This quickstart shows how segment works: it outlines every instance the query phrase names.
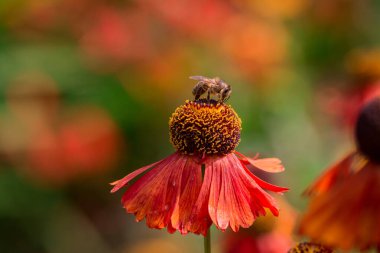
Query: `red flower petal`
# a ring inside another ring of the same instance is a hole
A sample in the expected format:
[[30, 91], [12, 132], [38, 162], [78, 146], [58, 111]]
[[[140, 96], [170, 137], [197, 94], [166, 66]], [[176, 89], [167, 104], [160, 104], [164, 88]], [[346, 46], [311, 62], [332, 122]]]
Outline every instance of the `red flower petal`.
[[198, 198], [201, 189], [202, 183], [202, 176], [201, 165], [197, 163], [192, 159], [187, 160], [186, 168], [184, 169], [182, 177], [181, 194], [179, 201], [175, 208], [171, 217], [171, 226], [175, 229], [179, 230], [181, 234], [186, 234], [189, 230], [189, 225], [191, 215], [195, 204]]
[[[146, 217], [148, 226], [155, 228], [162, 228], [166, 226], [167, 222], [167, 213], [172, 212], [173, 198], [166, 200], [167, 191], [171, 194], [179, 188], [180, 181], [177, 177], [177, 175], [172, 173], [176, 170], [182, 170], [185, 163], [181, 156], [177, 154], [175, 154], [163, 160], [164, 161], [135, 182], [125, 193], [122, 199], [122, 202], [127, 212], [135, 214], [137, 222]], [[172, 186], [168, 186], [170, 178], [172, 180], [178, 180], [179, 182], [171, 181]]]
[[280, 160], [277, 158], [270, 158], [258, 159], [254, 160], [249, 158], [247, 158], [251, 165], [252, 165], [256, 168], [260, 169], [264, 171], [272, 173], [276, 173], [281, 172], [285, 170], [284, 166], [281, 164], [281, 160]]
[[300, 233], [309, 236], [311, 239], [320, 241], [321, 243], [346, 250], [355, 248], [364, 249], [371, 247], [375, 247], [380, 244], [380, 170], [378, 165], [369, 164], [356, 174], [352, 174], [342, 182], [331, 189], [313, 198], [307, 211], [300, 223]]
[[[179, 201], [181, 184], [181, 179], [182, 173], [186, 163], [185, 157], [180, 157], [175, 163], [174, 165], [168, 165], [171, 171], [169, 177], [165, 177], [165, 175], [162, 175], [162, 178], [159, 182], [160, 186], [157, 188], [157, 192], [151, 192], [152, 198], [152, 208], [153, 212], [148, 213], [146, 217], [146, 222], [149, 227], [162, 229], [167, 226], [169, 222], [174, 209], [178, 202]], [[154, 199], [153, 196], [157, 196]]]
[[[266, 214], [264, 207], [269, 208], [274, 215], [278, 215], [278, 209], [272, 196], [262, 190], [261, 188], [251, 175], [240, 162], [234, 154], [230, 154], [223, 157], [209, 158], [206, 162], [207, 186], [210, 179], [210, 193], [208, 203], [208, 210], [210, 218], [219, 229], [224, 230], [230, 225], [233, 231], [238, 231], [239, 227], [249, 227], [253, 223], [257, 216]], [[260, 184], [262, 184], [277, 191], [283, 191], [287, 188], [277, 187], [260, 180]]]
[[279, 187], [269, 184], [253, 175], [244, 165], [240, 163], [238, 158], [235, 155], [231, 156], [230, 164], [235, 165], [236, 163], [236, 167], [235, 167], [247, 188], [250, 192], [252, 198], [252, 202], [251, 206], [252, 212], [257, 216], [266, 214], [263, 210], [263, 206], [269, 208], [273, 214], [273, 215], [278, 216], [279, 211], [274, 198], [267, 193], [260, 187], [259, 183], [266, 186], [266, 187], [275, 189], [277, 191], [281, 192], [287, 190], [286, 188]]
[[206, 235], [210, 225], [214, 222], [218, 229], [225, 230], [230, 226], [233, 231], [238, 231], [239, 227], [249, 227], [257, 217], [266, 213], [265, 208], [269, 208], [273, 214], [278, 215], [278, 209], [272, 197], [260, 187], [281, 193], [287, 189], [269, 184], [253, 175], [233, 153], [222, 157], [218, 156], [207, 157], [203, 161], [205, 165], [205, 175], [202, 183], [202, 171], [199, 157], [176, 153], [161, 161], [144, 167], [115, 182], [113, 192], [124, 186], [133, 178], [147, 170], [151, 169], [127, 189], [122, 199], [123, 205], [127, 212], [135, 214], [137, 222], [145, 218], [148, 227], [160, 229], [166, 227], [171, 233], [178, 229], [183, 235], [189, 232]]
[[265, 189], [271, 191], [278, 193], [282, 193], [287, 191], [290, 189], [288, 188], [282, 187], [271, 184], [259, 178], [255, 175], [247, 168], [244, 165], [242, 166], [245, 171], [260, 187]]
[[115, 181], [111, 183], [110, 184], [114, 186], [111, 190], [111, 193], [113, 193], [117, 191], [124, 186], [131, 180], [142, 173], [151, 168], [161, 163], [164, 160], [162, 160], [149, 165], [148, 165], [134, 171], [123, 178], [119, 180]]
[[254, 167], [261, 170], [271, 173], [278, 173], [284, 171], [285, 169], [281, 162], [281, 160], [277, 158], [268, 158], [258, 159], [258, 154], [256, 157], [252, 158], [247, 157], [240, 153], [236, 151], [234, 152], [240, 157], [239, 159], [245, 164], [250, 164]]
[[167, 229], [167, 231], [171, 234], [175, 233], [176, 231], [175, 227], [174, 229], [171, 223], [169, 222]]
[[[236, 170], [230, 167], [228, 162], [224, 158], [222, 161], [222, 166], [224, 175], [223, 180], [223, 187], [222, 187], [224, 191], [221, 195], [218, 207], [224, 205], [228, 206], [229, 213], [231, 213], [229, 223], [233, 231], [237, 232], [240, 226], [246, 228], [250, 226], [254, 222], [255, 218], [251, 210], [249, 203], [250, 198], [251, 198], [248, 190], [243, 183], [238, 174]], [[220, 220], [218, 216], [218, 223], [220, 224]]]
[[199, 195], [192, 211], [192, 214], [189, 221], [187, 225], [189, 231], [198, 234], [202, 234], [205, 236], [207, 235], [207, 231], [212, 223], [210, 216], [208, 212], [208, 201], [210, 194], [210, 190], [212, 179], [212, 171], [209, 163], [205, 163], [205, 173], [201, 189]]
[[[223, 230], [223, 227], [220, 227], [218, 221], [217, 217], [218, 205], [219, 198], [221, 190], [222, 178], [222, 172], [221, 168], [219, 164], [220, 162], [219, 160], [215, 160], [213, 159], [210, 165], [212, 165], [205, 169], [207, 169], [212, 171], [212, 179], [210, 187], [210, 195], [208, 205], [208, 210], [210, 217], [214, 224], [216, 224], [219, 228]], [[225, 215], [228, 215], [228, 212], [225, 210], [221, 210], [225, 212]], [[228, 222], [227, 225], [228, 227]]]
[[358, 153], [354, 152], [351, 152], [342, 159], [330, 167], [310, 186], [305, 190], [304, 194], [310, 196], [318, 195], [328, 191], [331, 187], [340, 182], [350, 174], [350, 170], [353, 158]]

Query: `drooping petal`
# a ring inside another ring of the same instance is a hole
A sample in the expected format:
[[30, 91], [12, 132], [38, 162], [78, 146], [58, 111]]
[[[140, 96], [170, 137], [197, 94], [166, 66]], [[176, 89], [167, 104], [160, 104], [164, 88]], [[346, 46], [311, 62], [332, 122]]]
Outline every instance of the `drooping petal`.
[[[218, 229], [226, 230], [229, 225], [233, 231], [238, 231], [239, 227], [249, 227], [257, 217], [266, 213], [264, 208], [269, 208], [274, 215], [278, 215], [278, 209], [274, 199], [259, 186], [246, 170], [244, 166], [234, 154], [230, 154], [223, 157], [217, 157], [207, 160], [206, 174], [211, 175], [210, 192], [208, 203], [208, 211], [211, 219]], [[281, 191], [286, 189], [270, 185], [273, 189]], [[259, 181], [264, 185], [265, 181]]]
[[[259, 215], [263, 215], [263, 207], [269, 208], [273, 215], [278, 216], [279, 212], [275, 199], [270, 195], [263, 190], [258, 183], [259, 181], [262, 185], [264, 180], [256, 181], [255, 178], [256, 178], [244, 165], [240, 163], [238, 158], [234, 155], [232, 155], [230, 161], [231, 166], [236, 164], [236, 169], [245, 185], [250, 192], [252, 200], [251, 206], [253, 214]], [[286, 187], [282, 189], [287, 190]], [[272, 188], [276, 189], [277, 186]], [[265, 183], [269, 185], [266, 181]]]
[[195, 204], [192, 210], [192, 214], [186, 227], [188, 231], [198, 234], [203, 234], [205, 237], [208, 229], [212, 223], [208, 210], [208, 204], [212, 179], [212, 175], [213, 173], [211, 167], [211, 162], [207, 161], [204, 165], [205, 165], [205, 172], [201, 189], [199, 195]]
[[172, 167], [170, 176], [166, 179], [163, 179], [162, 184], [156, 198], [152, 200], [154, 201], [152, 207], [153, 212], [148, 213], [146, 217], [146, 221], [149, 227], [158, 228], [163, 228], [167, 226], [169, 222], [174, 209], [177, 205], [179, 200], [180, 195], [181, 183], [181, 179], [183, 170], [186, 163], [186, 159], [182, 156], [175, 162]]
[[230, 222], [234, 215], [233, 210], [231, 210], [230, 206], [233, 196], [232, 197], [233, 192], [230, 192], [230, 188], [232, 183], [227, 171], [230, 167], [226, 167], [222, 160], [226, 159], [221, 159], [215, 164], [214, 171], [220, 171], [221, 176], [220, 189], [218, 199], [216, 214], [216, 226], [223, 231], [229, 226]]
[[[118, 190], [138, 175], [149, 170], [128, 188], [122, 198], [123, 205], [127, 212], [135, 214], [136, 220], [139, 221], [145, 218], [148, 227], [160, 229], [166, 227], [171, 234], [177, 230], [184, 235], [189, 232], [206, 235], [210, 226], [213, 222], [218, 229], [225, 230], [230, 226], [234, 232], [241, 227], [249, 227], [257, 217], [266, 213], [265, 208], [269, 208], [274, 214], [278, 215], [278, 209], [272, 197], [260, 187], [277, 192], [283, 192], [286, 188], [271, 185], [254, 176], [233, 153], [223, 156], [211, 156], [201, 160], [196, 156], [176, 153], [158, 162], [144, 167], [115, 182], [114, 191]], [[204, 163], [205, 169], [204, 177], [202, 183], [202, 166], [200, 162]]]
[[122, 199], [123, 205], [127, 212], [135, 214], [137, 220], [139, 221], [146, 217], [147, 225], [152, 228], [162, 228], [167, 226], [172, 212], [178, 199], [181, 179], [181, 174], [186, 160], [182, 155], [176, 154], [167, 158], [159, 165], [135, 182], [125, 193]]
[[163, 169], [174, 162], [177, 158], [177, 154], [175, 153], [164, 159], [162, 161], [159, 165], [159, 166], [154, 167], [153, 169], [149, 171], [145, 174], [138, 180], [131, 185], [124, 194], [122, 198], [122, 203], [132, 198], [137, 195], [140, 190], [142, 189], [153, 180], [158, 173], [162, 173]]
[[190, 222], [190, 218], [192, 214], [193, 208], [198, 198], [201, 189], [202, 183], [202, 177], [201, 164], [196, 163], [194, 159], [189, 158], [183, 171], [181, 188], [181, 195], [178, 203], [175, 208], [171, 217], [171, 227], [178, 230], [181, 234], [185, 234], [189, 232], [188, 229], [189, 229], [187, 224]]
[[380, 241], [380, 173], [379, 167], [369, 164], [357, 173], [349, 175], [345, 180], [332, 188], [328, 191], [316, 196], [312, 199], [309, 207], [301, 221], [299, 232], [310, 237], [311, 239], [320, 241], [321, 243], [346, 250], [350, 250], [354, 248], [365, 249], [379, 245]]
[[[212, 171], [212, 179], [210, 189], [210, 195], [208, 205], [208, 210], [210, 217], [214, 224], [216, 224], [219, 228], [223, 230], [224, 229], [219, 226], [217, 217], [218, 213], [218, 204], [221, 190], [222, 182], [222, 176], [223, 176], [220, 164], [220, 160], [218, 159], [213, 160], [211, 164], [211, 167], [207, 168]], [[219, 212], [225, 212], [225, 215], [228, 215], [226, 210], [222, 210]]]
[[160, 166], [160, 171], [154, 171], [155, 173], [154, 177], [152, 177], [153, 171], [152, 169], [151, 173], [146, 174], [127, 190], [123, 196], [122, 200], [124, 207], [128, 213], [134, 213], [137, 221], [142, 220], [152, 212], [156, 210], [153, 209], [153, 203], [159, 198], [163, 198], [162, 194], [162, 189], [166, 188], [167, 180], [171, 173], [170, 165], [167, 165], [163, 167]]
[[177, 231], [172, 225], [170, 221], [167, 227], [167, 231], [171, 234], [175, 233]]
[[154, 167], [160, 164], [163, 160], [161, 160], [159, 161], [154, 163], [143, 167], [134, 171], [121, 179], [113, 182], [109, 184], [115, 186], [111, 189], [111, 193], [113, 193], [117, 191], [121, 188], [125, 186], [126, 184], [137, 176], [149, 169]]
[[331, 188], [331, 187], [340, 182], [350, 174], [350, 170], [351, 166], [353, 160], [356, 155], [356, 152], [351, 152], [342, 159], [330, 167], [310, 186], [305, 190], [304, 194], [309, 196], [313, 196], [321, 194], [325, 192]]
[[269, 183], [261, 179], [255, 175], [247, 168], [243, 165], [243, 168], [246, 172], [261, 188], [278, 193], [283, 193], [289, 190], [288, 188], [277, 186]]
[[240, 161], [241, 161], [245, 164], [250, 164], [254, 167], [261, 170], [271, 173], [278, 173], [284, 171], [285, 169], [281, 162], [281, 160], [277, 158], [268, 158], [258, 159], [258, 154], [256, 157], [252, 158], [247, 157], [240, 153], [236, 151], [235, 152], [239, 157]]
[[[226, 217], [218, 215], [218, 223], [221, 227], [221, 220], [224, 219], [224, 225], [229, 224], [225, 220], [227, 218], [230, 226], [233, 231], [237, 232], [240, 226], [246, 228], [250, 226], [254, 222], [255, 218], [251, 211], [250, 205], [249, 204], [250, 198], [248, 189], [245, 186], [238, 175], [236, 170], [231, 167], [226, 159], [221, 160], [221, 165], [223, 172], [223, 176], [222, 189], [220, 199], [218, 204], [218, 210], [224, 210], [219, 207], [223, 206], [227, 206], [228, 208], [229, 215]], [[227, 159], [231, 159], [228, 156]]]
[[266, 158], [253, 160], [253, 159], [248, 158], [248, 160], [254, 167], [264, 171], [272, 173], [276, 173], [284, 171], [285, 169], [281, 162], [282, 161], [277, 158]]

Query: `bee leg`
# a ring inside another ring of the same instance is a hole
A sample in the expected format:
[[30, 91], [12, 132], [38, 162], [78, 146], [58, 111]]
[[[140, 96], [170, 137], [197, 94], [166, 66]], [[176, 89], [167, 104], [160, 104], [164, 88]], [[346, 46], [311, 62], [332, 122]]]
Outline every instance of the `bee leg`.
[[208, 90], [207, 95], [207, 100], [210, 101], [210, 92]]
[[222, 104], [223, 103], [227, 101], [230, 95], [231, 91], [227, 89], [221, 89], [223, 90], [219, 93], [219, 97]]
[[219, 102], [223, 104], [226, 100], [226, 97], [222, 94], [224, 93], [219, 93]]

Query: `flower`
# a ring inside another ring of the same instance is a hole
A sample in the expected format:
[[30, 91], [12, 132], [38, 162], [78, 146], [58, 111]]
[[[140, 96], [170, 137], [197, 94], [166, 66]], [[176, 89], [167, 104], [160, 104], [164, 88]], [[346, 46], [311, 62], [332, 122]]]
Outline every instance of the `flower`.
[[351, 153], [342, 160], [328, 170], [313, 186], [308, 189], [308, 193], [313, 196], [310, 204], [300, 224], [299, 232], [310, 237], [311, 239], [332, 247], [347, 250], [358, 248], [362, 250], [380, 245], [380, 154], [380, 97], [377, 97], [364, 106], [359, 115], [356, 125], [355, 133], [357, 146], [357, 150]]
[[331, 253], [334, 251], [320, 244], [313, 243], [309, 242], [304, 242], [298, 244], [294, 247], [289, 250], [288, 253]]
[[102, 174], [114, 168], [120, 159], [120, 152], [123, 148], [120, 132], [115, 123], [105, 111], [95, 106], [77, 106], [70, 109], [65, 109], [63, 115], [58, 115], [54, 122], [56, 126], [49, 124], [44, 125], [39, 131], [30, 135], [30, 140], [25, 148], [27, 152], [25, 162], [28, 166], [27, 172], [33, 178], [38, 179], [42, 183], [54, 186], [60, 186], [76, 180], [80, 178]]
[[[259, 18], [252, 17], [251, 15], [237, 15], [230, 19], [224, 27], [225, 32], [223, 32], [220, 41], [220, 49], [222, 53], [232, 60], [234, 64], [238, 66], [242, 73], [248, 77], [252, 78], [265, 80], [271, 74], [281, 68], [287, 56], [287, 52], [289, 37], [285, 28], [279, 23], [265, 21]], [[255, 47], [251, 46], [253, 41], [255, 42]]]
[[148, 227], [160, 229], [165, 228], [171, 233], [177, 230], [184, 235], [189, 232], [206, 235], [209, 228], [213, 222], [219, 230], [225, 231], [229, 226], [234, 231], [238, 231], [239, 227], [250, 227], [258, 216], [265, 215], [268, 208], [276, 217], [280, 212], [273, 197], [262, 189], [280, 193], [284, 192], [288, 189], [267, 183], [256, 176], [246, 167], [249, 165], [268, 172], [279, 172], [284, 170], [280, 160], [276, 158], [259, 159], [246, 157], [234, 150], [240, 140], [241, 120], [230, 106], [212, 100], [200, 99], [196, 101], [186, 101], [184, 105], [177, 108], [170, 118], [169, 125], [171, 142], [177, 151], [168, 157], [160, 161], [143, 167], [112, 183], [114, 192], [127, 185], [130, 181], [146, 171], [148, 171], [126, 190], [122, 198], [122, 204], [128, 213], [133, 213], [138, 222], [145, 218]]
[[5, 101], [8, 109], [1, 113], [2, 123], [0, 129], [0, 137], [1, 141], [0, 148], [4, 160], [18, 171], [36, 183], [51, 187], [61, 187], [81, 178], [94, 176], [103, 174], [116, 167], [120, 159], [121, 150], [124, 150], [125, 145], [122, 141], [121, 135], [117, 125], [106, 111], [94, 105], [78, 105], [69, 107], [64, 105], [61, 100], [61, 92], [55, 81], [47, 73], [31, 72], [25, 72], [18, 75], [9, 85], [6, 90]]

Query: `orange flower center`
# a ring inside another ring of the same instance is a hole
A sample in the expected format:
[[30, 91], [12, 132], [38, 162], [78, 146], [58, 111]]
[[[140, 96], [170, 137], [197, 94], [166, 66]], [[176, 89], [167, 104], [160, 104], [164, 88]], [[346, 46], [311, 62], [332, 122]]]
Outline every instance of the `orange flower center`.
[[177, 108], [169, 120], [170, 140], [174, 147], [180, 152], [184, 154], [197, 154], [220, 155], [224, 155], [232, 152], [240, 141], [241, 120], [233, 109], [228, 105], [222, 104], [212, 100], [201, 99], [196, 101], [186, 101], [185, 104]]

